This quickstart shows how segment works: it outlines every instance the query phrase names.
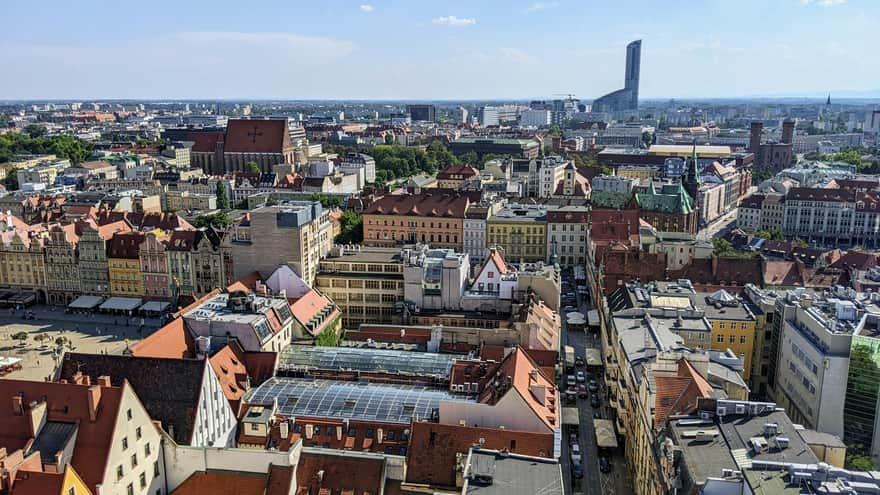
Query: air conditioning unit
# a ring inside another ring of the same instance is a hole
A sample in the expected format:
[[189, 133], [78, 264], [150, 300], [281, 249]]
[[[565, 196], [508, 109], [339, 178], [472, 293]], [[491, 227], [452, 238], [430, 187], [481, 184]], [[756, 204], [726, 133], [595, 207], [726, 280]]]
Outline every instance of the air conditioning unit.
[[719, 405], [716, 410], [716, 414], [720, 417], [722, 417], [726, 415], [727, 413], [727, 409], [724, 407], [720, 407]]
[[789, 438], [785, 437], [777, 437], [775, 438], [776, 446], [779, 450], [783, 450], [789, 447], [790, 442]]

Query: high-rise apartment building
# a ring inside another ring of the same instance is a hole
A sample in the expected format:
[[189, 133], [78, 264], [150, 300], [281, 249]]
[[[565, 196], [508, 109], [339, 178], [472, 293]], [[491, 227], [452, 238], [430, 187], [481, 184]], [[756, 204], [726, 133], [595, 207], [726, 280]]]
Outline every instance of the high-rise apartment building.
[[636, 110], [638, 107], [638, 96], [640, 68], [641, 40], [637, 40], [627, 44], [627, 49], [625, 75], [625, 83], [624, 88], [620, 89], [594, 100], [592, 107], [593, 111], [598, 112], [612, 112], [630, 110]]

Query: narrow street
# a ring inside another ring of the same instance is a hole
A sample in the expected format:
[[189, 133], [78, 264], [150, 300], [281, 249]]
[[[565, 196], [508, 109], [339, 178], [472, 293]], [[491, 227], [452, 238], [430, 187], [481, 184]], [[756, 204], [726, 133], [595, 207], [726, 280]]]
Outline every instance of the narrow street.
[[[599, 455], [593, 421], [595, 409], [591, 407], [589, 398], [577, 399], [577, 406], [580, 419], [578, 441], [582, 453], [583, 479], [574, 479], [572, 470], [568, 434], [563, 435], [562, 457], [560, 461], [562, 465], [566, 493], [591, 495], [596, 494], [611, 495], [632, 493], [632, 482], [626, 467], [622, 449], [618, 448], [609, 458], [611, 463], [611, 471], [603, 474], [599, 469]], [[564, 311], [562, 317], [562, 346], [570, 345], [575, 349], [575, 355], [584, 358], [586, 347], [600, 348], [598, 334], [581, 331], [569, 331], [565, 319]], [[586, 380], [595, 379], [600, 387], [598, 395], [603, 398], [598, 409], [601, 419], [611, 419], [613, 415], [605, 400], [604, 380], [594, 374], [587, 373]], [[578, 311], [587, 314], [591, 306], [587, 297], [577, 294]], [[565, 382], [567, 373], [563, 373], [560, 381], [559, 390], [564, 393], [566, 386]], [[577, 287], [572, 280], [572, 288]]]

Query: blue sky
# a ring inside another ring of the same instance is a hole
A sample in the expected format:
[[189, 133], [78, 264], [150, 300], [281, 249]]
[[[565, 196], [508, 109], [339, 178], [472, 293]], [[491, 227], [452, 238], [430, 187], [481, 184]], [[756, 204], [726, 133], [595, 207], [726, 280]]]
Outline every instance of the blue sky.
[[880, 56], [877, 33], [880, 22], [880, 0], [480, 0], [439, 2], [395, 0], [322, 1], [272, 0], [241, 2], [191, 0], [136, 2], [86, 0], [4, 1], [0, 37], [0, 99], [59, 98], [159, 98], [412, 99], [547, 98], [567, 92], [589, 99], [622, 86], [626, 42], [643, 39], [641, 96], [667, 98], [801, 95], [880, 89]]

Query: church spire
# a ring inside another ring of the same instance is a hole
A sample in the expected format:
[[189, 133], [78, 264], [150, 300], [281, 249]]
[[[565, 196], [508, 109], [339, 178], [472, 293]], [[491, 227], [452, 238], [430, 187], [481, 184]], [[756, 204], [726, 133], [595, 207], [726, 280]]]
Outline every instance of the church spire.
[[830, 92], [827, 97], [826, 104], [827, 105], [831, 105], [831, 103]]

